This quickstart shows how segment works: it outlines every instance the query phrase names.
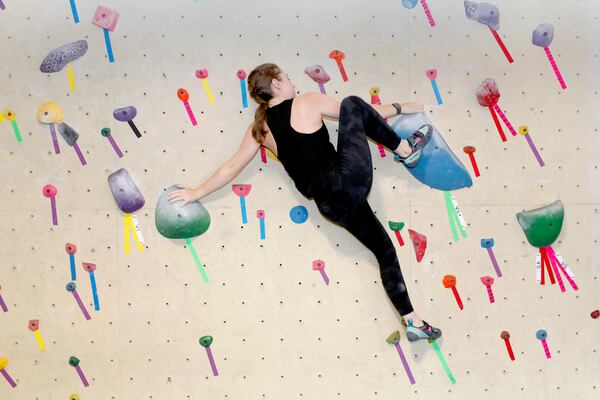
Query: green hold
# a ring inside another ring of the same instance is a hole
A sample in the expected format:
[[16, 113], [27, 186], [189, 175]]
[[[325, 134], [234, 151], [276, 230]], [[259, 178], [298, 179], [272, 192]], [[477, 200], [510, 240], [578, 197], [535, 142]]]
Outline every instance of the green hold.
[[395, 344], [399, 342], [400, 340], [400, 332], [397, 330], [391, 334], [386, 338], [386, 342], [390, 344]]
[[73, 356], [71, 356], [68, 361], [70, 365], [74, 367], [78, 366], [80, 361], [77, 357]]
[[211, 221], [209, 213], [199, 200], [194, 201], [181, 207], [182, 200], [170, 204], [168, 198], [168, 194], [179, 189], [174, 185], [170, 185], [162, 194], [159, 199], [156, 207], [155, 220], [155, 224], [160, 234], [168, 238], [175, 239], [183, 239], [192, 238], [200, 235], [208, 229]]
[[399, 231], [403, 229], [405, 225], [405, 223], [404, 222], [400, 222], [388, 221], [389, 226], [391, 230], [395, 231]]
[[111, 135], [111, 131], [110, 128], [102, 128], [101, 130], [101, 134], [103, 137], [107, 137]]
[[561, 231], [564, 217], [564, 209], [562, 201], [558, 200], [551, 204], [537, 209], [517, 213], [517, 219], [524, 232], [529, 243], [534, 247], [539, 248], [549, 246], [556, 241]]
[[213, 341], [213, 337], [211, 336], [202, 336], [199, 341], [200, 345], [206, 348], [210, 346], [211, 345]]

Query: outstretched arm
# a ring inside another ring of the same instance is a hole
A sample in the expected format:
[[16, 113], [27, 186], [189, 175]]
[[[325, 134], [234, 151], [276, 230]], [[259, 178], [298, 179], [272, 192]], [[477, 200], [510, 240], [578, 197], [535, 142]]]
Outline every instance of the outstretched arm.
[[240, 145], [236, 153], [227, 161], [218, 168], [209, 178], [196, 188], [184, 187], [169, 194], [168, 198], [170, 202], [182, 200], [184, 205], [192, 201], [200, 199], [221, 188], [238, 176], [241, 172], [249, 163], [254, 158], [260, 147], [260, 143], [257, 142], [252, 135], [251, 124], [246, 132]]
[[[316, 92], [306, 93], [306, 96], [310, 96], [312, 101], [314, 102], [321, 112], [321, 114], [325, 117], [333, 119], [339, 119], [339, 115], [341, 103], [328, 95]], [[391, 104], [379, 105], [373, 104], [372, 107], [384, 118], [389, 118], [397, 115], [397, 109]], [[423, 110], [423, 105], [413, 102], [405, 102], [401, 104], [402, 114], [410, 114], [424, 111]]]

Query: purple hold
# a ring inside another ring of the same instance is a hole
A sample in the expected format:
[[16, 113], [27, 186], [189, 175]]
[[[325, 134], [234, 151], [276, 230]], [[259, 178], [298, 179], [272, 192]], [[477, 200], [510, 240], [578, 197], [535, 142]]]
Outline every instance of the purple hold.
[[483, 2], [479, 3], [464, 0], [464, 5], [467, 18], [471, 19], [486, 25], [490, 28], [494, 30], [499, 30], [499, 17], [500, 15], [498, 7], [492, 4]]
[[533, 31], [532, 38], [532, 43], [537, 46], [544, 48], [549, 47], [553, 39], [554, 35], [554, 27], [550, 24], [546, 23], [542, 23]]
[[141, 134], [136, 126], [133, 121], [133, 119], [137, 114], [137, 109], [133, 106], [125, 106], [127, 107], [118, 108], [113, 111], [113, 115], [116, 120], [123, 122], [127, 122], [133, 131], [137, 138], [141, 138]]
[[78, 41], [66, 44], [51, 51], [44, 59], [40, 66], [40, 71], [44, 73], [53, 73], [62, 70], [68, 63], [76, 60], [84, 55], [87, 51], [88, 45], [86, 40], [78, 40]]
[[108, 176], [108, 183], [119, 209], [125, 213], [132, 213], [138, 210], [144, 206], [145, 200], [139, 189], [131, 177], [126, 169], [122, 168]]

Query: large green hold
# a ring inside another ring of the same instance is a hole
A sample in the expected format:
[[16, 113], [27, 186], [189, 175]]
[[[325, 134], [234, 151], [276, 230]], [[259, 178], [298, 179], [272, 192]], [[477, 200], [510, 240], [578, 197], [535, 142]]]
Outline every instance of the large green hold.
[[539, 248], [549, 246], [556, 241], [561, 231], [564, 217], [564, 209], [562, 201], [558, 200], [551, 204], [537, 209], [517, 213], [517, 219], [525, 234], [529, 243], [533, 246]]
[[182, 239], [191, 238], [198, 236], [207, 231], [210, 225], [210, 215], [206, 209], [199, 200], [189, 203], [182, 207], [182, 201], [171, 203], [168, 199], [168, 194], [178, 189], [176, 185], [172, 185], [166, 189], [160, 197], [156, 207], [155, 220], [155, 224], [160, 234], [168, 238], [175, 239]]

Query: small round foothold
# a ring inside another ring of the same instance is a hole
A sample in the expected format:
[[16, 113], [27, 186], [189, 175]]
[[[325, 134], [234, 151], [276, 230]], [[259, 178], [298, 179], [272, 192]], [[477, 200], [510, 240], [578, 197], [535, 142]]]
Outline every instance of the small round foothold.
[[247, 76], [246, 71], [245, 71], [241, 69], [237, 71], [236, 75], [238, 78], [243, 80], [246, 79]]
[[456, 277], [452, 275], [445, 275], [442, 281], [445, 288], [449, 288], [456, 285]]
[[28, 322], [28, 326], [29, 330], [34, 331], [38, 330], [39, 328], [39, 320], [31, 320]]
[[494, 246], [494, 239], [492, 238], [488, 239], [481, 239], [481, 247], [486, 248], [490, 248]]
[[262, 210], [258, 210], [257, 213], [257, 218], [262, 219], [264, 219], [265, 215], [265, 212]]
[[57, 192], [57, 190], [55, 186], [51, 184], [48, 184], [43, 187], [43, 195], [48, 198], [56, 196]]
[[103, 137], [107, 137], [111, 135], [111, 129], [107, 127], [103, 128], [102, 128], [100, 132]]
[[373, 96], [378, 96], [380, 92], [380, 91], [379, 87], [374, 87], [370, 89], [370, 95]]
[[340, 61], [344, 59], [345, 58], [345, 54], [341, 51], [337, 50], [334, 50], [330, 52], [329, 57], [337, 61]]
[[77, 250], [77, 246], [71, 243], [66, 243], [65, 248], [68, 254], [75, 254]]
[[528, 127], [525, 125], [519, 127], [519, 133], [522, 135], [527, 135], [528, 133]]
[[185, 101], [189, 100], [189, 94], [187, 90], [182, 88], [179, 88], [177, 92], [177, 95], [180, 100]]
[[1, 370], [5, 369], [8, 364], [8, 359], [6, 358], [0, 358], [0, 370]]
[[324, 261], [320, 260], [315, 260], [314, 262], [313, 260], [312, 269], [315, 270], [323, 270], [325, 267], [325, 265]]
[[80, 396], [77, 394], [72, 394], [69, 396], [69, 400], [80, 400]]
[[92, 263], [82, 262], [82, 266], [85, 271], [90, 272], [96, 270], [96, 265]]
[[547, 334], [546, 330], [542, 329], [541, 329], [537, 331], [536, 332], [536, 336], [539, 340], [543, 340], [547, 338]]
[[207, 347], [208, 347], [212, 344], [213, 340], [213, 337], [211, 336], [202, 336], [199, 341], [200, 345], [206, 348]]
[[600, 310], [596, 310], [591, 313], [591, 317], [594, 319], [596, 319], [600, 317]]
[[481, 277], [480, 279], [483, 284], [487, 286], [492, 285], [495, 279], [489, 276], [483, 276], [485, 277]]
[[72, 292], [76, 289], [76, 285], [75, 282], [69, 282], [66, 286], [67, 291]]
[[73, 366], [74, 367], [78, 365], [79, 365], [80, 361], [77, 357], [73, 356], [71, 356], [68, 361], [69, 365]]
[[303, 223], [307, 220], [308, 216], [308, 210], [303, 206], [301, 205], [293, 207], [290, 211], [290, 217], [292, 221], [298, 224]]
[[4, 110], [3, 116], [10, 121], [15, 121], [16, 119], [16, 113], [13, 111], [9, 109], [5, 109], [7, 110]]
[[501, 333], [500, 337], [505, 340], [509, 339], [510, 337], [510, 335], [508, 331], [503, 330]]
[[196, 70], [196, 77], [197, 77], [201, 79], [207, 78], [209, 75], [207, 69]]
[[437, 77], [437, 69], [429, 69], [425, 71], [427, 76], [430, 80], [435, 80]]
[[463, 146], [463, 151], [468, 154], [470, 154], [475, 153], [476, 149], [475, 147], [471, 146], [465, 146], [464, 148]]

